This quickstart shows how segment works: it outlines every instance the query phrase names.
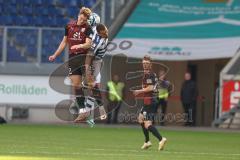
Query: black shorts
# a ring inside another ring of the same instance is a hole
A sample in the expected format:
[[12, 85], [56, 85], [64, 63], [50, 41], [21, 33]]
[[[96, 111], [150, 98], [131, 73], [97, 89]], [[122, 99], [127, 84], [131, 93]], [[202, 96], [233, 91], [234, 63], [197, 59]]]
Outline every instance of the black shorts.
[[69, 57], [68, 65], [69, 71], [69, 76], [72, 75], [80, 75], [82, 76], [84, 74], [85, 70], [85, 64], [86, 54], [70, 54]]
[[154, 121], [155, 113], [156, 115], [156, 110], [157, 102], [155, 98], [153, 98], [152, 101], [152, 103], [148, 105], [144, 105], [142, 108], [140, 113], [142, 113], [144, 117], [144, 120], [147, 121]]

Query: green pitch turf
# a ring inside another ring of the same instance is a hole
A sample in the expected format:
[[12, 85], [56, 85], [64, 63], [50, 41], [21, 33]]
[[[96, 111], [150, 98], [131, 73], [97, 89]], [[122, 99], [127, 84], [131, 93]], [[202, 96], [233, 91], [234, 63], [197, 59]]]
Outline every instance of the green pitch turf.
[[75, 126], [28, 125], [2, 125], [0, 128], [0, 160], [62, 160], [66, 159], [73, 160], [222, 160], [240, 160], [240, 133], [207, 132], [185, 131], [181, 131], [161, 130], [161, 134], [168, 138], [168, 142], [164, 151], [157, 151], [157, 140], [152, 135], [150, 138], [153, 144], [151, 148], [147, 150], [140, 150], [140, 148], [143, 143], [143, 136], [140, 128], [129, 128], [99, 127], [91, 128]]

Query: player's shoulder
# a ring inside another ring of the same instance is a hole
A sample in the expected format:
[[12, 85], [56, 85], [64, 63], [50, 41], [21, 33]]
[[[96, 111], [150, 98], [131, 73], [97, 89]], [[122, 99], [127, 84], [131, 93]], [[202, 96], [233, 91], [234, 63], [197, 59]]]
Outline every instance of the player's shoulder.
[[151, 79], [155, 81], [156, 81], [157, 77], [156, 73], [152, 72], [151, 72], [144, 74], [144, 75], [143, 79], [148, 80], [146, 79]]
[[149, 77], [156, 78], [157, 76], [158, 75], [154, 72], [152, 70], [149, 74]]
[[87, 22], [84, 26], [85, 29], [86, 27], [86, 31], [89, 32], [93, 33], [93, 29], [92, 26], [90, 26]]
[[71, 20], [67, 23], [66, 27], [68, 28], [76, 25], [77, 24], [77, 20]]

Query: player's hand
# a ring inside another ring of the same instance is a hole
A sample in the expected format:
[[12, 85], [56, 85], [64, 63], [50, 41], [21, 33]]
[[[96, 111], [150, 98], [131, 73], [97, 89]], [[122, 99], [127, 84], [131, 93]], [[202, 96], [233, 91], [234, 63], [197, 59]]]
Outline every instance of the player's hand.
[[49, 61], [53, 62], [56, 58], [56, 56], [55, 55], [51, 55], [50, 57], [49, 55]]
[[133, 94], [136, 96], [140, 94], [141, 92], [139, 90], [135, 90], [134, 92], [133, 90]]
[[81, 48], [81, 45], [74, 45], [69, 49], [73, 50]]

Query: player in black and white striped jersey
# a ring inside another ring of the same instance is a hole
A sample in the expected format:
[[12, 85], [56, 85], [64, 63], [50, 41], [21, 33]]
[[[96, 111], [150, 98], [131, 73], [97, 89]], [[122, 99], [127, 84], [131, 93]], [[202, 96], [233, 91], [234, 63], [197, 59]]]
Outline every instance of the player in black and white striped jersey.
[[100, 90], [101, 73], [100, 73], [103, 61], [104, 60], [102, 60], [107, 50], [108, 38], [108, 31], [107, 27], [103, 24], [100, 23], [96, 25], [93, 36], [92, 46], [88, 53], [86, 60], [86, 64], [89, 64], [89, 66], [86, 66], [86, 77], [91, 77], [87, 80], [90, 86], [93, 88], [92, 91], [93, 96], [96, 100], [97, 104], [99, 108], [100, 115], [100, 119], [106, 119], [107, 117], [103, 104], [102, 100], [102, 96]]
[[[102, 119], [106, 119], [106, 113], [103, 106], [101, 93], [100, 92], [100, 84], [101, 76], [100, 72], [102, 64], [102, 60], [105, 54], [107, 49], [108, 39], [108, 31], [107, 27], [103, 24], [97, 22], [101, 20], [97, 18], [95, 13], [95, 18], [93, 18], [92, 24], [90, 21], [90, 24], [94, 33], [93, 35], [92, 44], [91, 48], [88, 53], [86, 59], [85, 67], [86, 71], [86, 81], [88, 86], [92, 88], [93, 97], [95, 98], [98, 106], [99, 106], [100, 118]], [[91, 119], [90, 123], [94, 123], [92, 119]], [[89, 123], [89, 120], [86, 121]]]
[[106, 51], [107, 51], [108, 37], [108, 31], [107, 27], [104, 24], [98, 23], [94, 31], [92, 45], [90, 50], [88, 54], [91, 60], [89, 60], [92, 65], [93, 69], [93, 73], [94, 79], [96, 84], [99, 84], [101, 78], [100, 71], [102, 64], [102, 60], [105, 55]]

